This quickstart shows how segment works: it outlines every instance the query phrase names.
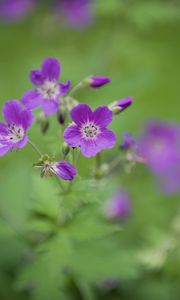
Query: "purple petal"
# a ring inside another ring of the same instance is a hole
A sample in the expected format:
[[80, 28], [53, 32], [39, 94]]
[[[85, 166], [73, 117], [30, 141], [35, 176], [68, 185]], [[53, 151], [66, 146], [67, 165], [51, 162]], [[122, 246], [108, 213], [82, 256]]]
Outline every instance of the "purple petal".
[[80, 125], [87, 122], [92, 119], [92, 112], [90, 107], [86, 104], [83, 104], [81, 103], [79, 104], [72, 109], [70, 115], [71, 113], [71, 117], [74, 122], [78, 125]]
[[8, 21], [14, 21], [23, 17], [26, 15], [33, 9], [35, 2], [34, 0], [1, 0], [0, 3], [0, 16]]
[[45, 59], [42, 65], [42, 73], [43, 77], [51, 81], [57, 81], [59, 77], [60, 73], [61, 66], [60, 65], [59, 61], [57, 59], [53, 58], [49, 58]]
[[1, 140], [0, 143], [0, 157], [3, 156], [10, 150], [8, 145], [1, 144]]
[[63, 96], [69, 91], [71, 85], [71, 81], [69, 80], [68, 80], [64, 83], [59, 83], [60, 89], [60, 95]]
[[34, 120], [34, 114], [33, 116], [32, 112], [29, 111], [25, 109], [23, 111], [22, 109], [21, 116], [21, 123], [25, 131], [31, 126]]
[[15, 100], [8, 100], [10, 101], [6, 101], [4, 106], [3, 109], [3, 114], [4, 118], [7, 122], [7, 123], [11, 124], [13, 123], [17, 124], [21, 124], [21, 113], [22, 109], [19, 101]]
[[3, 124], [5, 123], [0, 122], [0, 137], [2, 135], [6, 135], [8, 133], [8, 129], [7, 125]]
[[34, 109], [40, 106], [41, 106], [43, 98], [42, 97], [36, 90], [30, 90], [28, 91], [23, 95], [21, 100], [25, 107], [29, 109]]
[[101, 133], [101, 134], [98, 135], [96, 142], [99, 148], [102, 149], [107, 149], [111, 148], [115, 145], [117, 138], [116, 140], [116, 135], [110, 130], [106, 128], [104, 128]]
[[43, 77], [41, 71], [37, 70], [34, 70], [30, 72], [30, 79], [33, 84], [37, 86], [41, 86], [44, 82], [45, 78]]
[[80, 139], [81, 137], [79, 129], [77, 125], [71, 125], [67, 127], [64, 132], [64, 138], [67, 144], [72, 147], [76, 147], [80, 146]]
[[57, 100], [44, 100], [42, 103], [42, 108], [45, 115], [50, 115], [55, 113], [58, 112], [59, 106], [59, 99], [55, 99]]
[[102, 86], [106, 84], [111, 82], [111, 79], [105, 76], [91, 76], [90, 78], [89, 76], [90, 86], [93, 88], [97, 88]]
[[92, 140], [87, 140], [83, 139], [85, 140], [81, 140], [81, 150], [82, 154], [86, 157], [90, 157], [94, 156], [98, 153], [100, 152], [101, 148], [97, 145], [96, 141]]
[[100, 106], [102, 107], [98, 107], [93, 113], [93, 117], [92, 117], [95, 124], [99, 125], [101, 127], [105, 127], [112, 122], [112, 119], [113, 115], [111, 110], [106, 106]]
[[74, 166], [69, 163], [66, 161], [60, 161], [52, 165], [54, 172], [55, 170], [55, 174], [61, 178], [65, 180], [73, 180], [77, 173], [77, 171]]

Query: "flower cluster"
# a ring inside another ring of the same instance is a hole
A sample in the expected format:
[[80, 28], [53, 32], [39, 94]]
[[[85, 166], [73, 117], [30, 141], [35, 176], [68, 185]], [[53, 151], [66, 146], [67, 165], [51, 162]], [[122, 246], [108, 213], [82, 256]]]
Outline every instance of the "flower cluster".
[[[39, 157], [39, 161], [33, 165], [36, 167], [41, 167], [41, 176], [55, 176], [60, 179], [67, 180], [73, 180], [77, 173], [76, 166], [80, 152], [85, 158], [95, 157], [96, 164], [95, 171], [92, 173], [98, 178], [106, 174], [111, 171], [121, 163], [127, 163], [127, 172], [131, 171], [137, 163], [143, 163], [148, 166], [153, 173], [160, 178], [161, 185], [166, 192], [174, 193], [179, 192], [180, 168], [180, 125], [170, 123], [150, 122], [144, 129], [140, 137], [137, 141], [128, 133], [123, 134], [123, 140], [119, 147], [117, 147], [118, 155], [108, 163], [105, 172], [101, 164], [100, 155], [101, 151], [113, 148], [117, 141], [117, 135], [109, 128], [115, 117], [127, 109], [133, 102], [132, 97], [129, 96], [113, 102], [108, 105], [103, 105], [92, 110], [88, 104], [79, 102], [74, 96], [77, 90], [89, 87], [95, 89], [111, 82], [110, 78], [103, 76], [90, 76], [84, 79], [74, 87], [72, 89], [70, 79], [64, 83], [59, 81], [61, 70], [60, 62], [54, 58], [47, 58], [42, 63], [40, 70], [34, 70], [30, 72], [30, 81], [34, 84], [35, 88], [25, 92], [22, 96], [21, 101], [15, 100], [10, 100], [6, 102], [3, 108], [3, 115], [6, 123], [0, 122], [0, 156], [5, 155], [9, 151], [16, 149], [23, 148], [28, 142], [37, 153]], [[62, 126], [62, 148], [61, 157], [55, 159], [48, 155], [42, 153], [28, 138], [28, 130], [36, 118], [44, 135], [47, 131], [50, 124], [49, 115], [55, 114], [60, 126]], [[119, 218], [124, 215], [128, 214], [129, 209], [128, 198], [125, 193], [119, 193], [107, 204], [109, 215]], [[37, 108], [41, 111], [35, 115], [33, 113]]]
[[[132, 98], [127, 96], [126, 100], [119, 100], [108, 106], [103, 105], [98, 107], [93, 111], [88, 104], [78, 102], [73, 96], [79, 88], [98, 88], [110, 82], [110, 78], [103, 76], [90, 76], [84, 79], [72, 89], [70, 79], [65, 82], [59, 82], [59, 78], [61, 71], [61, 66], [59, 61], [54, 58], [47, 58], [42, 63], [41, 68], [30, 72], [30, 80], [34, 85], [34, 89], [29, 90], [24, 93], [20, 101], [16, 100], [11, 100], [6, 102], [3, 108], [3, 114], [7, 124], [0, 123], [0, 155], [2, 156], [16, 148], [23, 148], [28, 142], [38, 154], [39, 158], [38, 162], [33, 165], [40, 168], [42, 176], [54, 176], [64, 180], [73, 180], [77, 173], [76, 167], [73, 165], [77, 162], [77, 158], [72, 161], [70, 154], [74, 153], [75, 149], [79, 149], [83, 156], [88, 157], [97, 156], [102, 150], [112, 148], [115, 144], [117, 140], [116, 134], [107, 127], [112, 123], [115, 114], [113, 109], [118, 107], [121, 112], [132, 103]], [[55, 159], [48, 155], [44, 154], [29, 140], [27, 130], [32, 126], [34, 118], [39, 123], [43, 133], [47, 132], [50, 122], [47, 116], [57, 114], [57, 119], [64, 130], [63, 136], [64, 140], [62, 147], [62, 160]], [[40, 108], [40, 112], [35, 115], [32, 112]], [[72, 123], [68, 124], [70, 118]], [[66, 156], [70, 159], [65, 160]]]

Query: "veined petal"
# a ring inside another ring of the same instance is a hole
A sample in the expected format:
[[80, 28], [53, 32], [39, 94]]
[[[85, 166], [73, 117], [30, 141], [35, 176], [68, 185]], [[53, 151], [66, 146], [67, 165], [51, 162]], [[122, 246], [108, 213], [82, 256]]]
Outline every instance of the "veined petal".
[[116, 135], [110, 130], [106, 128], [103, 128], [102, 133], [98, 135], [97, 140], [96, 142], [100, 149], [106, 149], [111, 148], [115, 145], [116, 141]]
[[111, 110], [106, 106], [100, 106], [102, 107], [98, 107], [93, 113], [93, 119], [94, 123], [100, 126], [101, 127], [105, 127], [112, 122], [112, 119], [113, 115]]
[[54, 100], [54, 99], [52, 100], [44, 100], [42, 103], [42, 108], [45, 115], [49, 115], [53, 114], [57, 112], [59, 107], [59, 99]]
[[28, 91], [23, 95], [21, 100], [25, 107], [29, 109], [34, 109], [40, 106], [41, 106], [43, 98], [42, 97], [36, 90], [30, 90]]
[[37, 70], [32, 70], [30, 73], [30, 79], [33, 84], [37, 86], [41, 86], [44, 82], [45, 78], [43, 76], [41, 71]]
[[72, 165], [66, 161], [60, 161], [58, 162], [53, 164], [52, 167], [55, 172], [56, 175], [61, 178], [65, 180], [74, 180], [72, 179], [76, 176], [77, 172], [76, 168]]
[[5, 155], [10, 149], [9, 145], [7, 145], [1, 144], [1, 140], [0, 142], [0, 157]]
[[83, 104], [81, 103], [79, 104], [72, 109], [70, 113], [71, 115], [72, 120], [78, 125], [80, 125], [89, 121], [91, 121], [92, 117], [92, 112], [90, 107], [86, 104]]
[[71, 81], [69, 80], [68, 80], [64, 83], [59, 83], [60, 89], [60, 95], [63, 96], [69, 91], [71, 85]]
[[8, 100], [10, 101], [6, 101], [4, 106], [3, 109], [3, 114], [4, 118], [7, 122], [8, 123], [12, 124], [13, 123], [17, 124], [21, 124], [21, 114], [22, 108], [19, 101], [17, 100]]
[[21, 123], [25, 131], [31, 126], [34, 120], [34, 116], [31, 111], [26, 110], [28, 109], [23, 109], [25, 110], [22, 110], [21, 115]]
[[27, 136], [23, 136], [25, 137], [20, 141], [12, 146], [14, 147], [12, 148], [22, 148], [26, 145], [28, 141], [28, 137]]
[[8, 133], [8, 129], [7, 125], [3, 124], [5, 123], [0, 122], [0, 137], [2, 135], [6, 135]]
[[90, 157], [94, 156], [98, 153], [99, 153], [101, 149], [96, 142], [97, 141], [91, 140], [82, 140], [81, 143], [81, 150], [82, 154], [86, 157]]
[[76, 147], [80, 146], [81, 140], [80, 142], [81, 137], [79, 129], [77, 125], [71, 125], [67, 127], [64, 132], [64, 138], [67, 144], [72, 147]]
[[50, 80], [51, 81], [55, 81], [53, 80], [57, 81], [59, 77], [61, 68], [61, 66], [58, 60], [54, 58], [48, 58], [46, 59], [45, 59], [42, 65], [42, 76], [46, 79]]

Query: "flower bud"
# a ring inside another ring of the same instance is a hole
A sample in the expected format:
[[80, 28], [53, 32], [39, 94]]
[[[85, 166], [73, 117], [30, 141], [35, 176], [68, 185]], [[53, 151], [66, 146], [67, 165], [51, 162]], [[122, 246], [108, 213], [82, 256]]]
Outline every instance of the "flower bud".
[[85, 83], [89, 86], [93, 88], [98, 88], [106, 84], [111, 82], [111, 79], [109, 77], [103, 76], [90, 76], [84, 80], [84, 84]]
[[129, 215], [130, 211], [130, 202], [129, 195], [124, 191], [118, 191], [105, 205], [104, 210], [105, 216], [109, 219], [118, 221], [123, 219], [127, 217]]
[[62, 152], [65, 158], [67, 156], [70, 150], [70, 148], [66, 142], [64, 142], [62, 146]]
[[133, 101], [132, 97], [129, 96], [120, 100], [118, 100], [109, 105], [109, 107], [112, 111], [114, 115], [116, 115], [123, 111], [131, 105]]

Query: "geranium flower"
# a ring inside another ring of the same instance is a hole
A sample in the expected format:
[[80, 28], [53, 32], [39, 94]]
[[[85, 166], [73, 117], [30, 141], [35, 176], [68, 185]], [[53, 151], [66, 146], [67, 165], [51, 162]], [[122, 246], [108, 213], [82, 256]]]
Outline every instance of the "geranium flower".
[[89, 84], [90, 87], [94, 88], [98, 88], [111, 82], [111, 79], [109, 77], [103, 76], [92, 76], [88, 77], [85, 81]]
[[26, 135], [27, 130], [31, 125], [33, 122], [33, 114], [29, 111], [27, 109], [23, 109], [20, 104], [17, 100], [12, 100], [6, 102], [3, 108], [3, 114], [5, 121], [6, 119], [7, 124], [0, 122], [0, 156], [1, 156], [5, 155], [7, 151], [11, 151], [15, 148], [23, 148], [26, 144], [28, 140], [27, 133]]
[[75, 124], [71, 125], [67, 127], [64, 133], [64, 138], [68, 145], [72, 147], [76, 147], [80, 146], [82, 154], [87, 157], [95, 156], [99, 152], [104, 149], [112, 148], [116, 142], [116, 135], [110, 130], [106, 127], [112, 122], [112, 112], [105, 106], [98, 107], [93, 113], [91, 109], [87, 104], [79, 104], [71, 110], [71, 118]]
[[52, 176], [53, 174], [64, 180], [73, 180], [77, 173], [77, 171], [75, 167], [71, 164], [66, 161], [62, 160], [63, 161], [53, 162], [45, 161], [42, 166], [42, 175], [48, 176]]
[[138, 144], [139, 150], [152, 172], [159, 177], [162, 187], [165, 192], [172, 193], [177, 193], [180, 189], [180, 140], [180, 125], [173, 123], [166, 123], [154, 121], [150, 121], [145, 127], [141, 136]]
[[116, 220], [120, 220], [125, 218], [129, 215], [131, 207], [130, 202], [129, 196], [127, 192], [123, 191], [117, 191], [105, 204], [104, 209], [104, 213], [107, 218]]
[[60, 101], [60, 97], [66, 94], [70, 87], [70, 83], [69, 79], [66, 83], [58, 83], [60, 72], [60, 64], [58, 60], [53, 58], [49, 58], [44, 60], [42, 64], [41, 70], [35, 70], [31, 71], [30, 75], [30, 79], [32, 83], [36, 86], [36, 89], [30, 90], [25, 93], [22, 98], [23, 104], [29, 109], [34, 109], [41, 106], [43, 111], [47, 115], [49, 115], [57, 112], [59, 107]]

